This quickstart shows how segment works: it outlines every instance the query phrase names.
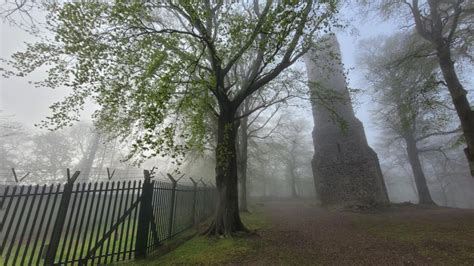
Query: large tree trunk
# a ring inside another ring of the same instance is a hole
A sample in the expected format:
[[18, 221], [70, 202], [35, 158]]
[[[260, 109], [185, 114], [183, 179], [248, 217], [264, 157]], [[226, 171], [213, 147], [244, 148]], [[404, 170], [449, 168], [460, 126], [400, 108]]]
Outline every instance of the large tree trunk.
[[414, 178], [418, 193], [419, 199], [419, 204], [428, 204], [433, 205], [435, 204], [432, 199], [427, 185], [426, 178], [423, 171], [418, 152], [415, 139], [412, 134], [409, 133], [404, 136], [407, 146], [407, 151], [409, 159], [410, 164], [413, 172]]
[[247, 174], [248, 152], [248, 117], [241, 118], [240, 133], [239, 135], [240, 139], [238, 148], [239, 150], [239, 175], [240, 185], [240, 211], [248, 212], [247, 199]]
[[235, 111], [221, 112], [218, 121], [217, 143], [216, 150], [216, 185], [218, 192], [218, 199], [215, 218], [213, 222], [207, 231], [207, 235], [223, 235], [228, 236], [235, 232], [244, 231], [248, 231], [241, 221], [239, 212], [238, 195], [237, 157], [236, 146], [236, 140], [239, 124], [234, 119]]
[[467, 93], [460, 82], [456, 73], [454, 63], [451, 58], [450, 48], [444, 43], [437, 46], [437, 54], [440, 66], [454, 105], [459, 118], [467, 146], [464, 151], [467, 158], [472, 176], [474, 176], [474, 113], [471, 109], [469, 102], [467, 98]]

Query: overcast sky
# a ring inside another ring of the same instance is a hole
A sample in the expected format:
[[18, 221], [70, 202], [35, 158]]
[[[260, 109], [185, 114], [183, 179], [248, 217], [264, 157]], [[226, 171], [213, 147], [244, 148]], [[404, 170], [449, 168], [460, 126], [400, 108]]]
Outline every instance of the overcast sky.
[[[51, 104], [67, 95], [67, 89], [62, 89], [54, 90], [46, 88], [36, 88], [27, 82], [30, 80], [38, 80], [45, 74], [38, 71], [27, 78], [14, 78], [6, 79], [0, 76], [0, 109], [4, 115], [8, 115], [11, 120], [23, 123], [27, 126], [32, 126], [46, 117], [50, 112], [48, 108]], [[361, 39], [373, 37], [382, 34], [388, 34], [396, 30], [396, 26], [390, 23], [378, 21], [361, 21], [357, 16], [352, 15], [353, 9], [346, 8], [341, 11], [345, 16], [354, 20], [351, 26], [357, 29], [358, 35], [351, 32], [337, 33], [338, 38], [341, 46], [343, 62], [346, 68], [350, 70], [349, 75], [349, 87], [365, 89], [360, 72], [360, 68], [356, 65], [358, 43]], [[7, 58], [14, 52], [25, 48], [25, 42], [34, 40], [31, 36], [19, 29], [0, 21], [0, 58]], [[366, 95], [359, 98], [360, 104], [356, 109], [357, 115], [364, 124], [369, 142], [372, 144], [376, 141], [376, 131], [370, 120], [370, 97]], [[87, 119], [88, 115], [83, 116]]]

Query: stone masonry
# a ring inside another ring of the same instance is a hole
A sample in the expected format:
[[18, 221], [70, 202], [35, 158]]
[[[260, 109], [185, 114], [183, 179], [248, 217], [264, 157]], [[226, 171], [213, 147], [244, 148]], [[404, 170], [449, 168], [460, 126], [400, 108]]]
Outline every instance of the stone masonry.
[[317, 193], [322, 205], [327, 206], [367, 205], [388, 203], [388, 197], [377, 155], [368, 145], [362, 123], [355, 117], [340, 57], [341, 55], [338, 41], [334, 35], [327, 35], [317, 43], [323, 47], [309, 51], [305, 60], [311, 90], [312, 106], [314, 121], [313, 138], [315, 153], [312, 161], [313, 173]]

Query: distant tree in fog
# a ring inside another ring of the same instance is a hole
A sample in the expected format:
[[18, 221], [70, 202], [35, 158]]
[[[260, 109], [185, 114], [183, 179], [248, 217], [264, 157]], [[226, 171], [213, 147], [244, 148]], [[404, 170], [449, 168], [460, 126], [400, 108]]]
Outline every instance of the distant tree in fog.
[[[474, 176], [474, 113], [469, 102], [468, 92], [463, 86], [459, 77], [459, 62], [456, 62], [456, 58], [467, 58], [471, 65], [473, 61], [474, 21], [474, 1], [470, 0], [466, 1], [450, 0], [451, 1], [430, 0], [424, 1], [412, 0], [408, 1], [404, 0], [358, 0], [367, 7], [377, 10], [384, 16], [400, 19], [401, 15], [409, 18], [409, 27], [413, 27], [416, 31], [418, 35], [429, 43], [431, 47], [424, 53], [425, 57], [431, 54], [436, 55], [436, 60], [441, 70], [447, 90], [451, 99], [451, 103], [455, 110], [460, 122], [465, 141], [467, 145], [464, 151], [467, 158], [472, 176]], [[410, 56], [419, 57], [419, 53]]]
[[0, 117], [0, 178], [6, 180], [12, 181], [13, 177], [11, 172], [11, 168], [21, 168], [24, 164], [24, 159], [27, 153], [27, 147], [28, 135], [22, 124], [10, 121], [10, 120], [4, 117], [2, 120]]
[[311, 165], [312, 151], [310, 127], [309, 126], [310, 122], [303, 118], [291, 114], [297, 110], [282, 108], [281, 112], [270, 124], [267, 130], [272, 132], [267, 138], [259, 137], [250, 139], [249, 152], [249, 167], [252, 178], [253, 184], [259, 182], [261, 186], [263, 196], [276, 195], [279, 193], [274, 190], [275, 185], [280, 184], [282, 190], [289, 190], [289, 196], [294, 197], [301, 196], [301, 183], [312, 177]]
[[61, 132], [48, 132], [38, 134], [32, 137], [31, 145], [31, 150], [27, 167], [33, 171], [37, 175], [46, 181], [52, 181], [65, 180], [66, 174], [66, 169], [72, 167], [75, 153], [74, 146], [73, 147], [65, 134]]
[[281, 106], [288, 105], [288, 100], [299, 95], [305, 94], [300, 87], [306, 88], [294, 75], [283, 75], [287, 78], [282, 78], [280, 83], [270, 86], [271, 93], [264, 95], [257, 95], [247, 98], [242, 104], [239, 111], [243, 114], [248, 112], [258, 106], [265, 106], [251, 115], [242, 118], [237, 137], [237, 153], [240, 188], [240, 204], [239, 206], [241, 211], [248, 211], [247, 200], [248, 195], [247, 186], [247, 174], [249, 153], [248, 150], [249, 141], [251, 143], [253, 139], [265, 139], [271, 137], [279, 125], [281, 118], [278, 114]]
[[284, 121], [282, 122], [282, 126], [275, 138], [275, 144], [274, 142], [275, 151], [279, 156], [279, 161], [284, 165], [287, 178], [291, 192], [291, 196], [294, 198], [298, 197], [298, 182], [305, 177], [312, 176], [311, 165], [312, 154], [311, 137], [309, 129], [308, 131], [310, 122], [303, 118], [297, 118], [286, 116]]
[[384, 136], [389, 144], [399, 145], [400, 141], [405, 145], [417, 189], [420, 203], [425, 204], [433, 204], [420, 157], [422, 153], [431, 152], [442, 152], [443, 145], [433, 145], [427, 141], [432, 137], [450, 135], [460, 131], [454, 126], [451, 118], [455, 112], [449, 109], [449, 102], [443, 94], [442, 84], [439, 80], [440, 75], [436, 61], [431, 58], [424, 57], [418, 58], [410, 58], [406, 55], [424, 43], [416, 35], [399, 33], [387, 38], [382, 42], [376, 42], [366, 50], [363, 56], [363, 61], [367, 67], [366, 76], [374, 94], [373, 98], [377, 105], [374, 113], [384, 132]]

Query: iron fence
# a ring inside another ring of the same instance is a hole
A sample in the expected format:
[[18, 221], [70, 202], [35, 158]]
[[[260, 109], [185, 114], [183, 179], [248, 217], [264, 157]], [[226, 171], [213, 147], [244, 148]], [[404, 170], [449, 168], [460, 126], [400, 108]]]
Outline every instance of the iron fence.
[[75, 264], [79, 265], [102, 264], [143, 257], [152, 252], [164, 241], [171, 238], [208, 217], [214, 212], [216, 192], [214, 187], [200, 186], [192, 179], [193, 185], [182, 185], [170, 176], [171, 183], [153, 181], [148, 171], [144, 171], [145, 177], [144, 181], [113, 181], [82, 183], [74, 183], [78, 172], [65, 184], [3, 186], [0, 190], [0, 265], [54, 265]]

